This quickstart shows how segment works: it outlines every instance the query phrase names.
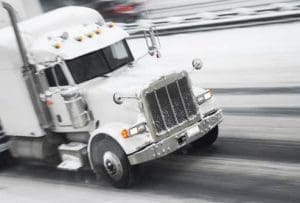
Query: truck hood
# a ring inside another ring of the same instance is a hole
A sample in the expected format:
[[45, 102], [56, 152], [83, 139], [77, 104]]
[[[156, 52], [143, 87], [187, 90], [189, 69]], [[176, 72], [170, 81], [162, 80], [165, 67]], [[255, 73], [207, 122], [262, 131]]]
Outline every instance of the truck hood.
[[147, 56], [142, 60], [135, 63], [132, 68], [127, 66], [113, 72], [106, 78], [103, 77], [94, 79], [81, 84], [80, 90], [86, 99], [91, 111], [92, 111], [96, 120], [102, 121], [102, 124], [113, 122], [123, 122], [125, 121], [131, 125], [142, 122], [144, 118], [141, 113], [139, 107], [138, 99], [124, 99], [122, 105], [116, 104], [113, 100], [114, 92], [124, 97], [129, 97], [140, 96], [143, 90], [147, 88], [153, 82], [159, 79], [163, 76], [178, 72], [179, 68], [166, 63], [162, 60]]
[[[79, 89], [86, 99], [90, 109], [93, 113], [95, 119], [100, 120], [102, 125], [111, 123], [112, 122], [123, 122], [125, 121], [131, 125], [141, 122], [142, 117], [139, 108], [138, 99], [124, 99], [124, 103], [121, 105], [116, 104], [113, 100], [114, 93], [117, 93], [125, 97], [133, 97], [137, 95], [139, 96], [142, 90], [148, 87], [150, 83], [165, 75], [176, 72], [176, 68], [171, 68], [159, 59], [151, 58], [150, 60], [145, 60], [136, 63], [131, 67], [126, 66], [109, 74], [107, 78], [99, 77], [81, 84], [80, 83]], [[147, 63], [143, 62], [147, 61]]]

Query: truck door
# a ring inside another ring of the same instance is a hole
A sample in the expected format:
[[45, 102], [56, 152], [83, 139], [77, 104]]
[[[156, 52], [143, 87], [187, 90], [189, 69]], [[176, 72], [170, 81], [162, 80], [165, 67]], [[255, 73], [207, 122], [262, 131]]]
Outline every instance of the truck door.
[[51, 114], [55, 128], [65, 127], [69, 127], [72, 126], [72, 123], [62, 96], [61, 97], [61, 92], [67, 88], [70, 87], [67, 79], [62, 69], [61, 65], [57, 64], [54, 67], [48, 68], [44, 70], [44, 73], [48, 82], [48, 90], [45, 91], [46, 102]]

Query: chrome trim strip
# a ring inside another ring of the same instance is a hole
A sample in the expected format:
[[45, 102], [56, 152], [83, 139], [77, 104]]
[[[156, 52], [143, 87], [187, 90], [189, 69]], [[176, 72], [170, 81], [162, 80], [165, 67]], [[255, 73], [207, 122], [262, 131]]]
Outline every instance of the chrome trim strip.
[[166, 130], [168, 131], [168, 128], [165, 120], [166, 120], [164, 115], [163, 114], [162, 108], [158, 98], [157, 93], [158, 92], [154, 91], [154, 96], [155, 94], [156, 101], [158, 105], [161, 116]]
[[169, 102], [171, 106], [172, 112], [176, 122], [176, 124], [179, 124], [175, 111], [173, 103], [169, 94], [169, 91], [166, 85], [165, 87], [167, 94]]
[[179, 93], [181, 101], [183, 105], [186, 116], [187, 116], [187, 120], [189, 121], [190, 120], [187, 110], [186, 105], [183, 98], [180, 87], [178, 83], [178, 79], [176, 82], [176, 83]]

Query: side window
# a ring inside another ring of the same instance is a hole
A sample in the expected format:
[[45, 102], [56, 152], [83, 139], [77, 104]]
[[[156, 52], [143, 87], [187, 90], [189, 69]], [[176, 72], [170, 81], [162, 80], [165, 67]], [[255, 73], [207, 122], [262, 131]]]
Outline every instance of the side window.
[[54, 67], [55, 71], [59, 86], [65, 86], [69, 85], [67, 80], [61, 68], [61, 66], [57, 65]]
[[127, 43], [125, 39], [103, 49], [103, 52], [109, 64], [112, 69], [115, 69], [133, 60], [133, 57], [129, 50], [128, 44]]
[[123, 41], [119, 41], [121, 42], [118, 42], [111, 46], [111, 52], [114, 59], [123, 59], [128, 57], [128, 53], [124, 45]]
[[46, 79], [47, 77], [49, 87], [55, 87], [56, 85], [56, 84], [53, 72], [53, 68], [47, 68], [49, 69], [45, 69]]
[[67, 80], [62, 70], [60, 65], [55, 65], [54, 67], [46, 69], [45, 71], [46, 77], [48, 81], [48, 83], [50, 87], [65, 86], [69, 85]]

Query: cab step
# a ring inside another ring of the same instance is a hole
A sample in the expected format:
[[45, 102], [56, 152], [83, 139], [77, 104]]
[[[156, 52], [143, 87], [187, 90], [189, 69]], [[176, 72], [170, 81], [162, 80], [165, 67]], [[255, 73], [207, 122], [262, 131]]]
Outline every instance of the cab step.
[[62, 160], [62, 161], [57, 167], [57, 168], [66, 170], [70, 170], [75, 171], [83, 167], [87, 162], [87, 144], [76, 142], [70, 142], [72, 143], [64, 144], [60, 145], [58, 149], [59, 149], [60, 156]]

